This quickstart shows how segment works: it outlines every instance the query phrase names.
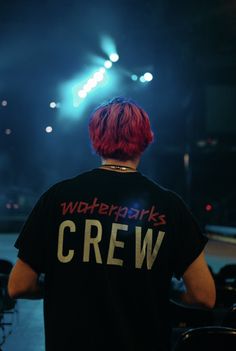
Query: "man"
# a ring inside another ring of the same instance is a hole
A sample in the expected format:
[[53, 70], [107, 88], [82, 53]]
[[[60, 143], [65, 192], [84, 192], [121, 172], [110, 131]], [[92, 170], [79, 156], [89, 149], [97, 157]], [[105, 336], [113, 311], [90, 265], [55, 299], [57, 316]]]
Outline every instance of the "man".
[[183, 278], [187, 290], [181, 297], [183, 301], [212, 308], [215, 302], [215, 286], [203, 255], [203, 250], [207, 240], [200, 231], [196, 222], [178, 195], [161, 187], [137, 171], [141, 155], [153, 139], [148, 116], [144, 110], [132, 101], [121, 98], [115, 98], [97, 108], [91, 116], [89, 127], [90, 136], [93, 147], [102, 160], [100, 167], [55, 185], [42, 196], [31, 213], [15, 244], [18, 249], [18, 260], [12, 271], [8, 286], [10, 296], [14, 298], [38, 298], [42, 293], [38, 278], [41, 273], [45, 274], [44, 299], [44, 311], [46, 346], [46, 351], [75, 350], [104, 350], [135, 351], [170, 350], [170, 333], [168, 307], [170, 285], [172, 277]]

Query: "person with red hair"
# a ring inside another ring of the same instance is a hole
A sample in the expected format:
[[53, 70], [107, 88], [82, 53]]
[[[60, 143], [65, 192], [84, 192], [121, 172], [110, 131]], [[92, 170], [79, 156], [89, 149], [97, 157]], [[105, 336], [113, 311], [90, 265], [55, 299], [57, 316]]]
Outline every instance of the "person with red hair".
[[[89, 123], [89, 132], [92, 146], [101, 159], [101, 165], [74, 178], [57, 183], [42, 195], [26, 222], [15, 244], [18, 251], [18, 259], [11, 273], [8, 285], [9, 295], [13, 298], [44, 298], [45, 343], [47, 351], [59, 351], [81, 349], [85, 350], [122, 351], [170, 350], [171, 331], [168, 311], [172, 278], [183, 279], [186, 288], [179, 296], [184, 303], [203, 305], [208, 308], [213, 308], [215, 301], [215, 286], [204, 257], [203, 252], [207, 239], [201, 232], [195, 219], [181, 198], [172, 191], [164, 188], [141, 173], [137, 168], [143, 153], [153, 140], [153, 136], [148, 115], [141, 107], [132, 100], [118, 97], [98, 106], [92, 114]], [[39, 283], [39, 277], [44, 276], [43, 285]]]
[[150, 122], [147, 113], [135, 103], [133, 101], [120, 98], [115, 98], [105, 104], [100, 105], [94, 112], [90, 120], [89, 127], [90, 137], [94, 150], [104, 159], [113, 159], [121, 161], [137, 160], [146, 148], [153, 140], [153, 133], [151, 129]]

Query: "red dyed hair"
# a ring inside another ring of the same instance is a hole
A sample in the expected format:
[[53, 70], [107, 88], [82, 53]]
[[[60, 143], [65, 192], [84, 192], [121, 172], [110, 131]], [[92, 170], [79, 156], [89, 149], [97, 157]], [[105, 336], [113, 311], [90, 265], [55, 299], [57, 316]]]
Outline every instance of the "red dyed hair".
[[149, 118], [145, 111], [133, 101], [119, 97], [111, 100], [97, 107], [90, 118], [89, 127], [90, 138], [93, 147], [97, 154], [104, 158], [112, 158], [124, 161], [138, 157], [153, 140], [153, 133], [151, 129]]

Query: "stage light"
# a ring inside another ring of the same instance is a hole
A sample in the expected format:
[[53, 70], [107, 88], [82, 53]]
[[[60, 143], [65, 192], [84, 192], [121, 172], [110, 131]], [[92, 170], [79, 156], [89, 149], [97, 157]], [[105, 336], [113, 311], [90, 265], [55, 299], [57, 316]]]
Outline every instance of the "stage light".
[[9, 135], [13, 132], [12, 131], [10, 128], [6, 128], [5, 130], [5, 134], [8, 135]]
[[149, 82], [153, 79], [153, 75], [149, 72], [146, 72], [143, 76], [145, 80], [145, 81]]
[[2, 106], [5, 107], [7, 106], [7, 101], [5, 100], [4, 99], [1, 103]]
[[110, 69], [112, 66], [112, 62], [110, 60], [106, 60], [104, 63], [104, 67], [108, 69]]
[[92, 88], [96, 87], [97, 83], [96, 79], [92, 78], [90, 78], [87, 83], [91, 88]]
[[54, 129], [50, 126], [47, 126], [45, 129], [46, 133], [51, 133], [53, 130]]
[[78, 96], [81, 98], [85, 98], [87, 96], [87, 92], [83, 90], [81, 90], [78, 92]]
[[139, 78], [140, 82], [145, 83], [146, 81], [144, 77], [145, 76], [142, 76]]
[[110, 61], [115, 62], [117, 62], [119, 59], [119, 55], [116, 53], [111, 53], [109, 57]]
[[[93, 74], [93, 76], [89, 78], [85, 84], [84, 84], [82, 89], [78, 89], [76, 94], [77, 94], [78, 97], [82, 99], [85, 99], [90, 91], [97, 86], [97, 84], [103, 80], [105, 71], [106, 71], [104, 67], [101, 68]], [[73, 106], [76, 107], [77, 107], [80, 105], [74, 102]]]
[[57, 106], [56, 102], [50, 102], [50, 105], [49, 103], [50, 108], [54, 109], [54, 108], [58, 107]]
[[90, 91], [91, 91], [92, 87], [92, 86], [87, 83], [83, 86], [83, 91], [87, 92], [86, 93]]
[[96, 72], [93, 76], [94, 79], [98, 82], [102, 81], [104, 77], [103, 74], [104, 73], [102, 73], [98, 71], [99, 72]]
[[[60, 85], [60, 93], [61, 107], [59, 113], [59, 118], [69, 117], [74, 119], [78, 119], [82, 116], [84, 111], [88, 106], [91, 103], [92, 99], [98, 99], [98, 94], [100, 98], [106, 98], [108, 92], [111, 93], [118, 85], [114, 83], [118, 81], [118, 75], [116, 71], [106, 69], [106, 67], [109, 68], [113, 67], [112, 62], [101, 58], [98, 63], [97, 67], [90, 68], [89, 71], [83, 73], [83, 75], [78, 75], [69, 81], [65, 82]], [[116, 48], [112, 48], [107, 55], [109, 58], [109, 54], [116, 52]], [[99, 94], [97, 92], [99, 88]]]
[[134, 81], [137, 81], [138, 80], [138, 76], [136, 74], [132, 74], [134, 75], [131, 75], [131, 79]]

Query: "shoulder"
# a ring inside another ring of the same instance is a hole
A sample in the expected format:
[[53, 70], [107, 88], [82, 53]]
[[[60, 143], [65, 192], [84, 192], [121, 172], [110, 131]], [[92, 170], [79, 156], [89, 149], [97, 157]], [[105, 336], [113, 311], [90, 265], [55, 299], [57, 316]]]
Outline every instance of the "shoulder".
[[182, 196], [173, 190], [165, 187], [145, 176], [142, 176], [144, 182], [146, 182], [148, 188], [150, 193], [151, 193], [153, 198], [158, 199], [158, 202], [164, 203], [167, 210], [168, 209], [177, 218], [181, 218], [185, 219], [190, 217], [195, 219], [195, 218], [189, 206]]
[[156, 194], [157, 192], [159, 196], [163, 197], [167, 200], [168, 200], [174, 204], [179, 204], [177, 203], [184, 204], [184, 201], [181, 196], [172, 190], [161, 185], [157, 182], [150, 178], [145, 175], [141, 174], [142, 180], [148, 186], [150, 190], [154, 192]]
[[77, 185], [81, 185], [81, 183], [83, 183], [90, 180], [89, 179], [93, 177], [93, 170], [85, 172], [84, 172], [74, 177], [62, 180], [56, 183], [51, 186], [41, 195], [41, 199], [46, 200], [50, 198], [51, 199], [61, 192], [65, 192], [71, 189], [73, 190]]

